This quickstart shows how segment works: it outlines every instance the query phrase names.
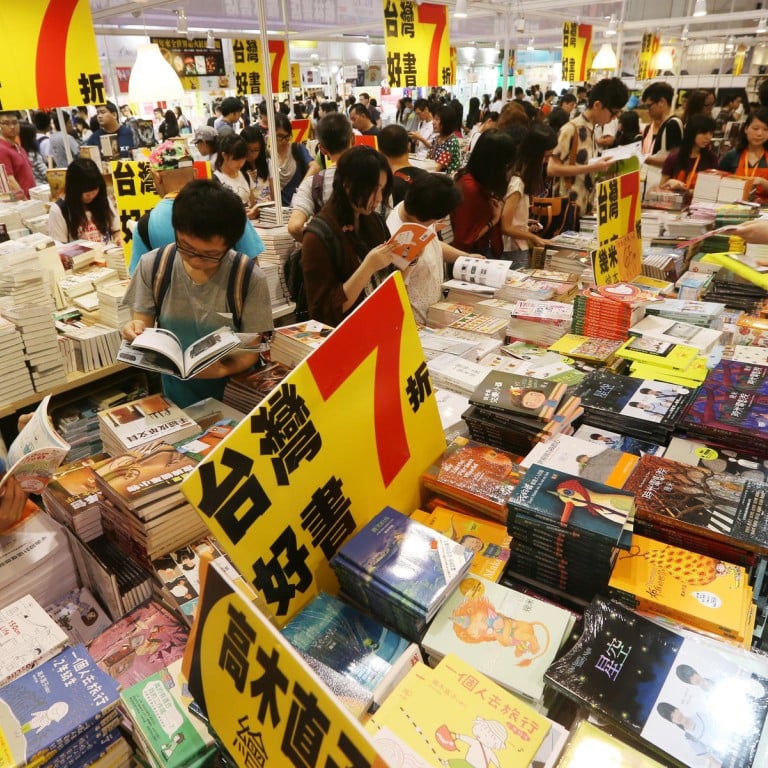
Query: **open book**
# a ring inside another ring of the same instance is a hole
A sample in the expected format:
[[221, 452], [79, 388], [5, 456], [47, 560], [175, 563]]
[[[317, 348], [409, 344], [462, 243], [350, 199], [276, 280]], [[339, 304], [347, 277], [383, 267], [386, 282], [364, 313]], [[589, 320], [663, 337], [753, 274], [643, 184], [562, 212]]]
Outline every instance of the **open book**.
[[[443, 282], [443, 288], [459, 288], [479, 293], [492, 294], [499, 288], [504, 285], [509, 273], [512, 269], [512, 262], [508, 260], [490, 259], [485, 259], [469, 256], [462, 256], [457, 258], [453, 265], [452, 274], [453, 279]], [[522, 278], [528, 277], [521, 274]]]
[[404, 222], [388, 241], [395, 244], [392, 261], [393, 265], [402, 270], [413, 264], [431, 241], [437, 236], [434, 229], [415, 222]]
[[50, 480], [53, 474], [69, 452], [71, 446], [61, 438], [53, 428], [48, 417], [48, 407], [51, 395], [42, 400], [30, 419], [10, 446], [7, 456], [8, 469], [0, 481], [1, 488], [8, 476], [14, 476], [22, 488], [27, 492], [40, 493]]
[[171, 375], [181, 379], [189, 379], [241, 345], [241, 338], [228, 327], [222, 327], [200, 338], [184, 350], [177, 336], [167, 329], [154, 327], [145, 329], [133, 342], [123, 341], [117, 356], [118, 361], [149, 370]]

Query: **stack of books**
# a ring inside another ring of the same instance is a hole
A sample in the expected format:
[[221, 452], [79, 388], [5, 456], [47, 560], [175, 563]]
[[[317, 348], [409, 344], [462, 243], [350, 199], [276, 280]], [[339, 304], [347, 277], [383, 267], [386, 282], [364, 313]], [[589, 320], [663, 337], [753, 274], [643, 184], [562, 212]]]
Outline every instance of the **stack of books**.
[[130, 280], [115, 280], [107, 283], [100, 283], [96, 289], [99, 312], [99, 321], [105, 325], [113, 328], [120, 329], [132, 319], [132, 307], [123, 302]]
[[418, 333], [425, 359], [429, 361], [442, 354], [448, 354], [476, 361], [479, 344], [467, 339], [456, 338], [439, 334], [430, 328], [418, 328]]
[[488, 366], [467, 358], [448, 353], [442, 353], [430, 359], [427, 364], [431, 380], [434, 386], [460, 394], [469, 398], [492, 369]]
[[721, 269], [711, 279], [697, 298], [708, 301], [721, 302], [728, 307], [739, 309], [750, 312], [761, 302], [765, 300], [768, 294], [762, 287], [738, 277], [726, 269]]
[[225, 387], [223, 397], [224, 403], [233, 407], [244, 413], [248, 413], [260, 403], [291, 371], [290, 367], [274, 361], [256, 370], [234, 375], [229, 378]]
[[675, 282], [684, 270], [684, 262], [681, 253], [667, 248], [650, 248], [644, 249], [641, 269], [644, 276], [660, 280]]
[[635, 507], [632, 493], [539, 465], [532, 465], [518, 484], [509, 501], [508, 529], [514, 542], [509, 569], [518, 577], [524, 577], [587, 602], [607, 586], [617, 549], [628, 549], [631, 542]]
[[4, 763], [9, 766], [39, 765], [64, 766], [89, 765], [101, 756], [108, 748], [126, 750], [127, 746], [117, 729], [120, 720], [118, 711], [119, 691], [116, 681], [99, 669], [84, 646], [78, 645], [63, 651], [36, 670], [31, 671], [0, 689], [0, 738], [4, 746]]
[[330, 562], [342, 588], [342, 594], [415, 643], [419, 641], [429, 623], [469, 569], [473, 554], [471, 550], [393, 509], [388, 506], [341, 546]]
[[574, 333], [568, 333], [549, 346], [550, 350], [566, 357], [580, 361], [594, 367], [601, 367], [614, 368], [617, 364], [616, 352], [621, 345], [621, 341], [610, 338], [582, 335]]
[[9, 403], [30, 396], [35, 392], [29, 370], [25, 363], [24, 348], [21, 335], [12, 322], [0, 316], [0, 364], [5, 372], [3, 380], [3, 390], [0, 400], [4, 403]]
[[571, 330], [572, 320], [574, 309], [573, 305], [552, 301], [520, 301], [514, 315], [509, 321], [507, 328], [507, 340], [526, 341], [540, 346], [547, 347], [563, 335]]
[[633, 377], [648, 379], [696, 388], [708, 375], [707, 358], [695, 347], [655, 339], [651, 337], [632, 336], [616, 350], [616, 355], [622, 359], [631, 361], [630, 372]]
[[690, 399], [692, 390], [681, 385], [661, 383], [651, 380], [639, 379], [603, 370], [589, 373], [576, 389], [584, 411], [584, 422], [590, 426], [599, 427], [660, 444], [666, 444], [677, 426], [682, 414]]
[[284, 264], [297, 245], [288, 231], [286, 225], [276, 226], [256, 228], [264, 244], [264, 250], [259, 256], [259, 264], [266, 272], [270, 291], [273, 313], [280, 314], [282, 309], [291, 309], [293, 305], [284, 277]]
[[587, 366], [581, 366], [579, 362], [572, 359], [568, 359], [560, 354], [526, 342], [512, 342], [501, 347], [498, 353], [491, 353], [480, 359], [481, 365], [486, 365], [495, 370], [507, 372], [565, 383], [569, 387], [573, 387], [583, 379], [585, 371], [580, 370], [580, 366], [592, 370]]
[[708, 354], [720, 341], [722, 334], [720, 330], [670, 318], [651, 314], [634, 324], [629, 329], [630, 335], [676, 344], [681, 344], [698, 349], [703, 354]]
[[[461, 355], [471, 360], [478, 360], [486, 355], [499, 350], [503, 340], [495, 336], [490, 337], [486, 335], [463, 330], [452, 327], [438, 328], [430, 333], [432, 337], [438, 345], [442, 343], [447, 345], [456, 342], [464, 343], [468, 342], [474, 346], [475, 355], [466, 354]], [[458, 354], [455, 350], [450, 348], [443, 350], [452, 354]], [[437, 355], [439, 347], [434, 351]]]
[[[666, 616], [692, 629], [712, 633], [750, 648], [756, 616], [752, 589], [746, 569], [742, 566], [722, 561], [634, 533], [630, 551], [618, 553], [609, 582], [609, 595], [631, 608], [655, 615]], [[703, 601], [703, 592], [708, 595]]]
[[544, 253], [544, 267], [549, 270], [579, 274], [583, 285], [591, 285], [594, 281], [594, 276], [592, 262], [592, 253], [597, 246], [596, 238], [590, 234], [581, 234], [574, 232], [564, 232], [554, 238], [546, 245]]
[[573, 431], [572, 423], [582, 412], [578, 397], [567, 395], [567, 385], [563, 382], [494, 370], [484, 378], [469, 398], [471, 408], [463, 415], [473, 438], [521, 454], [527, 453], [535, 443], [547, 440], [559, 433], [567, 434]]
[[88, 324], [82, 321], [73, 320], [69, 322], [58, 322], [57, 327], [61, 335], [70, 340], [73, 360], [76, 370], [86, 373], [114, 364], [122, 341], [120, 331], [115, 328], [98, 323]]
[[[622, 341], [626, 339], [631, 325], [640, 320], [644, 314], [645, 303], [633, 303], [629, 301], [621, 301], [599, 293], [599, 289], [586, 290], [575, 296], [573, 304], [573, 317], [570, 329], [573, 333]], [[639, 289], [635, 289], [634, 294], [640, 294]]]
[[275, 329], [271, 342], [270, 355], [271, 360], [282, 363], [290, 368], [295, 367], [320, 345], [334, 328], [318, 321], [308, 321], [280, 327]]
[[181, 409], [161, 394], [154, 394], [107, 408], [98, 412], [100, 434], [105, 451], [114, 457], [127, 451], [136, 449], [159, 440], [167, 442], [178, 442], [189, 438], [201, 432], [198, 424]]
[[690, 301], [684, 301], [677, 299], [665, 298], [660, 301], [651, 303], [646, 306], [646, 314], [661, 317], [678, 322], [684, 322], [706, 328], [722, 329], [723, 323], [724, 304], [716, 302]]

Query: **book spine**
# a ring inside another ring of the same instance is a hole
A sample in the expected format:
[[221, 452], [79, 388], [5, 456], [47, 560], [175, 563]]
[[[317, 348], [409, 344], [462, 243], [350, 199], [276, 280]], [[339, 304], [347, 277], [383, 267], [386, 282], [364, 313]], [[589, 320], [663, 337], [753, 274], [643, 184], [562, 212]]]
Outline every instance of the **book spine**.
[[79, 762], [84, 765], [88, 765], [99, 755], [106, 751], [108, 747], [120, 738], [118, 727], [119, 719], [116, 718], [103, 727], [95, 726], [82, 735], [75, 741], [59, 752], [49, 761], [45, 764], [45, 768], [71, 768]]

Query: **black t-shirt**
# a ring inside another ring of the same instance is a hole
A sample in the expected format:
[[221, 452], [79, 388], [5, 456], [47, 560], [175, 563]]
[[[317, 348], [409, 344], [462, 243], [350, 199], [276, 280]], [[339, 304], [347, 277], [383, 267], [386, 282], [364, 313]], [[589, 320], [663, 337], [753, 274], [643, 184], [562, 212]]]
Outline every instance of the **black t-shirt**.
[[396, 170], [393, 175], [393, 182], [392, 191], [393, 207], [403, 201], [407, 191], [415, 180], [428, 174], [427, 170], [409, 166]]

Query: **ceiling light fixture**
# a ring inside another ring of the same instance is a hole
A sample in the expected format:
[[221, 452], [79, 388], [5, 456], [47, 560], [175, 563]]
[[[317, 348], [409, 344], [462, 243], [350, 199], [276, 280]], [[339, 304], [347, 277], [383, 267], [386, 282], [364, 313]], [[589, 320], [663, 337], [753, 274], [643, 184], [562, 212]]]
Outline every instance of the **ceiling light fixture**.
[[531, 51], [535, 50], [534, 45], [534, 39], [535, 38], [531, 37], [528, 42], [526, 50]]
[[611, 14], [608, 26], [605, 31], [605, 36], [608, 37], [615, 36], [617, 33], [617, 20], [615, 14]]
[[761, 17], [758, 22], [758, 24], [755, 30], [756, 34], [765, 34], [768, 30], [768, 24], [765, 17]]
[[662, 46], [658, 51], [652, 62], [653, 69], [663, 72], [670, 71], [673, 69], [674, 65], [672, 54], [670, 48], [666, 46]]
[[524, 33], [525, 29], [525, 20], [522, 16], [517, 19], [516, 24], [516, 31], [521, 34]]
[[729, 35], [725, 43], [725, 51], [733, 51], [735, 47], [735, 40], [733, 35]]
[[707, 11], [706, 0], [696, 0], [692, 16], [696, 17], [707, 16]]
[[182, 8], [176, 11], [177, 17], [177, 26], [176, 30], [178, 34], [186, 35], [188, 31], [188, 22], [185, 10]]
[[467, 0], [456, 0], [455, 9], [453, 14], [455, 18], [467, 18]]
[[129, 79], [129, 98], [131, 102], [138, 104], [165, 102], [181, 101], [184, 93], [182, 83], [173, 68], [163, 56], [157, 44], [146, 44], [138, 46], [136, 61], [132, 67]]
[[617, 65], [617, 57], [610, 43], [608, 42], [604, 42], [595, 57], [592, 63], [592, 69], [597, 70], [615, 70]]
[[689, 26], [687, 23], [683, 28], [681, 34], [681, 40], [686, 42], [689, 38]]
[[209, 29], [206, 36], [206, 48], [211, 49], [215, 48], [215, 38], [213, 30]]

